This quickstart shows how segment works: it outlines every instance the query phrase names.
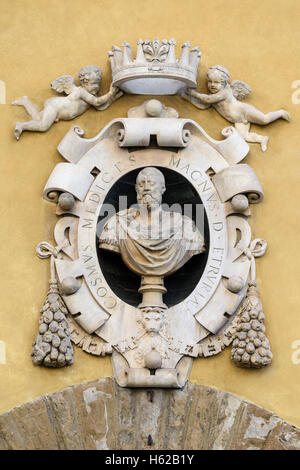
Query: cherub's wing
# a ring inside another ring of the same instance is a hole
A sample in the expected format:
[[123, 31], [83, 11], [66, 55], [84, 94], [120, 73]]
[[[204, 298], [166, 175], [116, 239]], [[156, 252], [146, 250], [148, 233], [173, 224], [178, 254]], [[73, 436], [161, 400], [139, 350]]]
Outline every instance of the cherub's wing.
[[234, 80], [230, 84], [235, 98], [241, 100], [245, 99], [251, 92], [252, 90], [250, 86], [244, 82], [239, 80]]
[[69, 75], [64, 75], [59, 77], [50, 84], [51, 88], [58, 93], [63, 93], [70, 94], [73, 90], [75, 86], [75, 82], [73, 77]]

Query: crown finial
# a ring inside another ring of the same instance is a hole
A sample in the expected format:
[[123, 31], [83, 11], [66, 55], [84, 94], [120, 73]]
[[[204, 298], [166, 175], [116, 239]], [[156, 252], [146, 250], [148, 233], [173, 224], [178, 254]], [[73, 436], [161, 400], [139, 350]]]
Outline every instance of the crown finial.
[[191, 50], [189, 60], [189, 65], [194, 69], [194, 73], [197, 74], [198, 65], [201, 57], [201, 52], [199, 46], [195, 47]]
[[119, 47], [114, 45], [113, 47], [112, 45], [112, 50], [114, 57], [114, 62], [116, 70], [122, 66], [123, 64], [123, 56], [122, 51]]
[[175, 46], [176, 42], [174, 38], [170, 39], [169, 44], [170, 45], [169, 50], [167, 61], [170, 63], [176, 63]]
[[136, 63], [144, 63], [146, 62], [143, 50], [143, 46], [145, 41], [144, 41], [141, 39], [139, 39], [137, 43], [138, 47], [137, 48]]
[[111, 66], [112, 74], [114, 74], [116, 70], [116, 65], [115, 60], [114, 53], [112, 50], [108, 52], [109, 59]]
[[188, 66], [189, 64], [189, 54], [190, 42], [188, 41], [182, 45], [182, 51], [181, 56], [179, 62], [180, 65], [184, 66]]
[[123, 56], [123, 65], [127, 65], [133, 62], [132, 57], [131, 47], [129, 43], [127, 41], [123, 41], [122, 45], [124, 49]]

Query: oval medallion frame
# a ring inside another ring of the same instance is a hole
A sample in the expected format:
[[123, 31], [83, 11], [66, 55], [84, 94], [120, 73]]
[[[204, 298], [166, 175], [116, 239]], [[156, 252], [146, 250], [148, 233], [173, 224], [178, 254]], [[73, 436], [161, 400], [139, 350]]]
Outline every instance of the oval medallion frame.
[[[52, 172], [44, 191], [44, 198], [55, 203], [52, 194], [64, 192], [72, 194], [75, 199], [74, 205], [66, 210], [57, 205], [57, 215], [61, 217], [55, 228], [55, 239], [61, 251], [54, 263], [61, 286], [65, 278], [76, 278], [77, 291], [65, 293], [63, 297], [71, 316], [69, 320], [73, 341], [89, 353], [103, 355], [114, 352], [114, 365], [116, 377], [123, 377], [117, 383], [139, 385], [147, 383], [157, 386], [182, 386], [186, 379], [190, 365], [189, 358], [216, 354], [232, 341], [231, 327], [239, 306], [246, 294], [250, 263], [245, 253], [251, 242], [251, 231], [248, 223], [249, 209], [241, 211], [234, 208], [230, 201], [235, 194], [258, 194], [261, 200], [263, 194], [259, 182], [252, 169], [247, 165], [235, 165], [247, 154], [245, 143], [233, 128], [224, 129], [225, 140], [218, 142], [210, 138], [199, 125], [190, 120], [166, 119], [129, 118], [112, 121], [94, 139], [82, 139], [83, 133], [73, 128], [61, 143], [59, 149], [69, 163], [59, 163]], [[103, 212], [106, 195], [122, 176], [149, 166], [164, 168], [179, 174], [193, 187], [204, 207], [209, 229], [209, 249], [204, 270], [197, 284], [186, 298], [167, 309], [162, 337], [163, 361], [160, 378], [150, 380], [140, 359], [145, 353], [138, 346], [141, 330], [138, 308], [121, 299], [111, 288], [106, 280], [98, 258], [96, 241], [99, 219], [99, 214]], [[157, 133], [157, 142], [164, 142], [165, 148], [152, 146], [150, 137], [153, 132]], [[236, 175], [237, 171], [242, 177], [229, 188], [230, 174]], [[230, 286], [237, 285], [227, 280], [238, 278], [239, 290], [233, 290]], [[182, 143], [182, 135], [189, 134], [189, 140]], [[127, 378], [123, 374], [129, 368], [131, 372]], [[63, 244], [67, 235], [69, 246]], [[173, 372], [167, 378], [168, 370]]]

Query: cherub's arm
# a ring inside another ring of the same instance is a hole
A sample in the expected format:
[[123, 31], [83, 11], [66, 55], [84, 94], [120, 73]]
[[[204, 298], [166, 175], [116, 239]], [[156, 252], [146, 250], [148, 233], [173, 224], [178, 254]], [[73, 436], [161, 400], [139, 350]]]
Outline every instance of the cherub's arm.
[[193, 104], [197, 108], [202, 110], [207, 109], [212, 105], [208, 104], [205, 104], [201, 102], [192, 96], [187, 92], [185, 92], [180, 95], [180, 96], [187, 101], [188, 101]]
[[82, 99], [86, 102], [93, 106], [97, 108], [107, 104], [113, 102], [115, 97], [119, 95], [119, 90], [112, 86], [108, 93], [99, 97], [93, 95], [83, 88], [81, 88], [80, 97]]
[[189, 91], [190, 95], [198, 100], [202, 103], [205, 104], [209, 104], [207, 105], [218, 103], [225, 100], [226, 98], [226, 93], [224, 89], [214, 94], [210, 94], [210, 95], [200, 93], [195, 90], [191, 89], [189, 89]]

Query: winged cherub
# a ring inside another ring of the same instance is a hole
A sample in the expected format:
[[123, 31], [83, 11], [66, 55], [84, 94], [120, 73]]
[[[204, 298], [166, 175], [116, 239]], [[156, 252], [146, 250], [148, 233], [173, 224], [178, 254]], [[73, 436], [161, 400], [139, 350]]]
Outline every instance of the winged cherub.
[[262, 151], [266, 151], [268, 143], [269, 137], [258, 134], [250, 131], [250, 124], [266, 125], [281, 118], [290, 122], [290, 116], [288, 112], [283, 109], [265, 114], [258, 110], [254, 106], [239, 101], [247, 97], [252, 91], [249, 85], [239, 80], [235, 80], [229, 83], [230, 75], [227, 69], [219, 65], [209, 67], [207, 74], [207, 86], [210, 94], [203, 94], [192, 89], [188, 89], [187, 93], [182, 96], [200, 109], [206, 109], [211, 106], [223, 117], [235, 125], [235, 127], [242, 137], [248, 142], [253, 142], [260, 143]]
[[25, 96], [13, 102], [12, 105], [23, 106], [32, 119], [26, 122], [16, 122], [14, 134], [18, 141], [23, 131], [33, 131], [44, 132], [48, 130], [54, 122], [61, 120], [71, 120], [85, 112], [90, 106], [94, 106], [98, 110], [103, 110], [110, 106], [111, 103], [124, 94], [118, 88], [111, 86], [109, 92], [102, 96], [98, 97], [97, 94], [99, 91], [102, 75], [101, 69], [93, 65], [88, 65], [80, 70], [78, 75], [80, 86], [76, 86], [74, 78], [69, 75], [64, 75], [59, 77], [50, 84], [51, 88], [58, 93], [63, 93], [68, 96], [58, 97], [53, 97], [45, 101], [43, 110], [39, 111], [35, 105]]

